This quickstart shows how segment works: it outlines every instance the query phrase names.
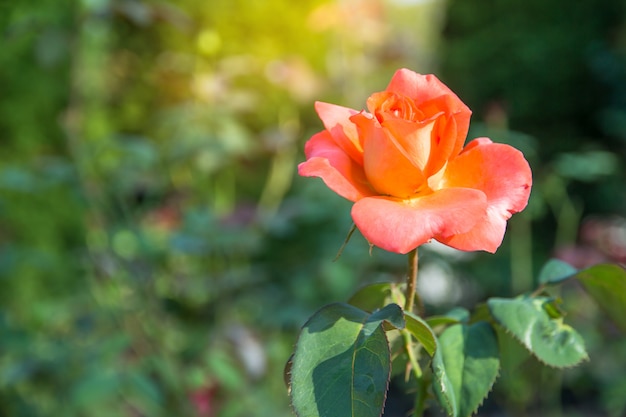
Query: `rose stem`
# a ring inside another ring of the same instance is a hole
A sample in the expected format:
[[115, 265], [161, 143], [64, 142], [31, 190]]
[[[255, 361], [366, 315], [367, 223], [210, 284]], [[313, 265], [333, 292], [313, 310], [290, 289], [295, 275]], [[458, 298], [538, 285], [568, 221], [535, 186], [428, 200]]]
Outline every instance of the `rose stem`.
[[[406, 282], [406, 290], [404, 304], [404, 311], [412, 313], [413, 311], [413, 304], [417, 295], [416, 294], [415, 289], [417, 285], [417, 266], [418, 262], [417, 253], [417, 247], [409, 253], [409, 271]], [[413, 351], [413, 344], [411, 339], [411, 335], [407, 329], [405, 329], [401, 332], [404, 338], [404, 347], [409, 358], [409, 362], [407, 365], [407, 372], [405, 377], [408, 381], [408, 372], [412, 369], [414, 374], [418, 381], [422, 381], [422, 370]], [[421, 306], [421, 300], [418, 296], [419, 305]], [[420, 308], [420, 314], [422, 312]]]
[[[411, 335], [406, 328], [402, 332], [404, 339], [404, 345], [409, 361], [407, 365], [407, 373], [405, 377], [408, 381], [408, 370], [412, 369], [417, 382], [419, 392], [415, 406], [414, 415], [417, 417], [423, 416], [425, 398], [426, 382], [420, 366], [413, 351]], [[416, 291], [418, 267], [418, 254], [417, 247], [408, 253], [408, 269], [407, 282], [405, 292], [405, 302], [404, 311], [413, 313], [415, 299], [417, 299], [418, 305], [418, 312], [421, 317], [424, 313], [423, 304]]]
[[416, 291], [418, 267], [418, 254], [417, 247], [408, 253], [408, 272], [405, 296], [405, 303], [404, 310], [412, 313], [415, 299], [417, 299], [418, 305], [418, 313], [421, 317], [424, 313], [424, 308], [423, 303]]

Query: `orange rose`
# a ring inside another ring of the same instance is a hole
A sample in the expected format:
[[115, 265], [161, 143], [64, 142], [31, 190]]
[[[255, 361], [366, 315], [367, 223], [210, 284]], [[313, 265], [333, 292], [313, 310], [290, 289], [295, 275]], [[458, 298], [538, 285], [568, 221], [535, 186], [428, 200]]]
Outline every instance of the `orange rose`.
[[352, 215], [355, 224], [370, 243], [392, 252], [405, 253], [432, 239], [458, 249], [467, 251], [482, 250], [494, 253], [502, 241], [508, 219], [527, 205], [532, 181], [531, 169], [521, 152], [508, 145], [494, 143], [486, 138], [475, 139], [463, 147], [468, 130], [471, 111], [454, 93], [433, 75], [420, 75], [405, 68], [396, 72], [386, 90], [372, 95], [367, 101], [368, 113], [317, 101], [315, 107], [326, 129], [314, 135], [305, 145], [306, 161], [299, 165], [299, 175], [320, 177], [333, 191], [353, 202]]

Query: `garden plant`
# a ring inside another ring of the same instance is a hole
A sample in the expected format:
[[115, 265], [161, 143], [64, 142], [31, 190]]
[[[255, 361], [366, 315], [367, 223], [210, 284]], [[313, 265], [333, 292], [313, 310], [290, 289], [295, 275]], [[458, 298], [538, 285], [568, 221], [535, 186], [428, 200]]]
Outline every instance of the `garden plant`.
[[429, 316], [418, 292], [418, 248], [434, 240], [458, 250], [495, 252], [502, 242], [509, 218], [526, 207], [532, 186], [532, 171], [522, 153], [509, 145], [495, 143], [483, 137], [465, 143], [472, 111], [434, 75], [421, 75], [407, 69], [399, 69], [385, 90], [369, 96], [366, 112], [317, 101], [315, 108], [326, 129], [312, 136], [305, 146], [306, 161], [298, 166], [300, 176], [320, 177], [331, 190], [354, 203], [351, 213], [354, 223], [344, 245], [357, 228], [373, 248], [408, 255], [406, 283], [381, 282], [362, 287], [345, 303], [335, 303], [322, 307], [303, 326], [293, 354], [284, 370], [294, 410], [299, 417], [380, 416], [384, 411], [391, 376], [401, 375], [414, 399], [412, 414], [421, 417], [434, 400], [450, 416], [467, 417], [475, 413], [491, 390], [502, 368], [514, 365], [511, 344], [518, 344], [547, 367], [569, 368], [589, 359], [582, 336], [564, 321], [567, 309], [558, 295], [558, 287], [565, 281], [576, 280], [617, 325], [626, 330], [626, 271], [618, 265], [602, 264], [579, 270], [557, 259], [549, 261], [540, 272], [535, 290], [510, 298], [492, 297], [470, 309], [457, 307], [444, 314]]
[[626, 1], [592, 0], [298, 0], [13, 0], [0, 2], [0, 367], [0, 417], [279, 417], [321, 415], [428, 416], [476, 414], [483, 417], [625, 417], [626, 409], [625, 275], [626, 238]]

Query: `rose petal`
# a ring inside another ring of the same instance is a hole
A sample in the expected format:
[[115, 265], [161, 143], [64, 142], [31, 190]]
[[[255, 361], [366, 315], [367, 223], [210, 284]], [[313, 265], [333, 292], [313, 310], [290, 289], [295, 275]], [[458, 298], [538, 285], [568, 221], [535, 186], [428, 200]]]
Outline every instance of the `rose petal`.
[[387, 90], [410, 97], [414, 100], [420, 109], [427, 107], [423, 104], [443, 96], [447, 97], [445, 107], [449, 108], [451, 113], [463, 113], [467, 118], [468, 125], [471, 114], [471, 110], [461, 101], [459, 97], [433, 74], [423, 75], [419, 74], [407, 69], [400, 69], [395, 73], [386, 89]]
[[425, 169], [429, 161], [433, 139], [433, 129], [435, 125], [435, 120], [424, 123], [420, 123], [403, 120], [389, 120], [384, 123], [383, 127], [387, 128], [391, 134], [406, 153], [411, 162], [422, 171]]
[[455, 120], [456, 140], [461, 145], [456, 148], [457, 152], [451, 155], [456, 155], [460, 150], [469, 130], [469, 125], [471, 114], [471, 110], [461, 101], [457, 95], [444, 84], [435, 76], [431, 74], [427, 75], [421, 75], [407, 69], [399, 69], [394, 75], [387, 88], [387, 90], [410, 97], [414, 100], [420, 110], [428, 117], [432, 116], [440, 111], [444, 111], [446, 115], [452, 116]]
[[466, 152], [473, 148], [477, 146], [484, 145], [492, 144], [493, 142], [492, 140], [486, 137], [479, 137], [481, 138], [476, 138], [467, 143], [467, 145], [463, 148], [463, 152]]
[[387, 120], [392, 120], [396, 119], [401, 120], [418, 122], [423, 121], [428, 119], [415, 103], [413, 99], [403, 95], [388, 91], [373, 93], [367, 100], [367, 107], [371, 114], [373, 114], [380, 123], [382, 123]]
[[407, 96], [415, 100], [418, 105], [429, 100], [445, 95], [457, 96], [433, 74], [423, 75], [408, 69], [403, 68], [396, 71], [386, 89], [386, 90]]
[[436, 237], [439, 241], [455, 248], [467, 251], [483, 250], [494, 253], [500, 245], [503, 239], [506, 227], [506, 222], [512, 214], [521, 211], [526, 207], [530, 193], [532, 181], [532, 174], [529, 166], [522, 153], [509, 145], [493, 143], [488, 138], [480, 138], [470, 143], [457, 158], [450, 161], [441, 183], [445, 187], [467, 187], [481, 190], [486, 194], [488, 207], [486, 217], [467, 233], [444, 237]]
[[329, 131], [335, 141], [344, 151], [348, 155], [359, 164], [363, 165], [363, 148], [358, 135], [356, 126], [350, 121], [350, 117], [360, 112], [349, 108], [322, 102], [315, 102], [315, 108], [326, 129]]
[[356, 202], [352, 209], [352, 216], [356, 225], [367, 240], [371, 243], [388, 251], [405, 254], [436, 236], [449, 236], [466, 232], [474, 227], [478, 221], [484, 217], [487, 203], [485, 194], [478, 190], [462, 188], [447, 188], [429, 195], [411, 200], [401, 200], [384, 197], [367, 197]]
[[509, 145], [491, 142], [488, 138], [481, 138], [471, 141], [458, 157], [450, 161], [443, 180], [446, 187], [464, 187], [480, 189], [486, 193], [489, 204], [514, 213], [524, 209], [528, 200], [532, 183], [532, 174], [528, 163], [521, 152]]
[[507, 221], [510, 216], [502, 216], [500, 211], [493, 207], [487, 207], [485, 218], [480, 221], [468, 232], [447, 237], [437, 236], [434, 239], [448, 246], [464, 251], [472, 251], [483, 250], [494, 254], [502, 242], [505, 234]]
[[421, 191], [427, 185], [426, 180], [421, 171], [412, 162], [410, 157], [387, 130], [383, 128], [373, 119], [363, 114], [352, 116], [351, 120], [358, 126], [359, 135], [364, 139], [364, 166], [365, 174], [369, 182], [378, 193], [403, 198], [407, 198]]
[[443, 110], [436, 109], [430, 112], [430, 117], [420, 121], [397, 118], [387, 118], [381, 122], [382, 126], [388, 128], [398, 143], [407, 154], [410, 160], [428, 177], [438, 172], [447, 162], [450, 158], [459, 154], [463, 148], [465, 136], [459, 136], [456, 127], [456, 119], [452, 116], [446, 116]]
[[364, 197], [375, 195], [368, 183], [362, 167], [348, 156], [336, 143], [328, 131], [323, 131], [314, 135], [305, 145], [305, 155], [308, 160], [298, 165], [298, 173], [303, 176], [309, 176], [320, 177], [329, 188], [343, 197], [351, 201], [356, 201]]
[[463, 133], [461, 137], [457, 128], [457, 120], [453, 117], [442, 118], [437, 119], [436, 132], [433, 136], [433, 141], [430, 160], [425, 170], [426, 175], [432, 175], [437, 172], [452, 158], [458, 155], [462, 150], [467, 132]]

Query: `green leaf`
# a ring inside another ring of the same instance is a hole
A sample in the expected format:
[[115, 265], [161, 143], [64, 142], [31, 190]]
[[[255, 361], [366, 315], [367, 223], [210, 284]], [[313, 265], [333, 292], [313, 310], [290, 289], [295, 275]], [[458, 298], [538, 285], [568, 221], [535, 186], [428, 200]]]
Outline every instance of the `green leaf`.
[[459, 322], [460, 321], [454, 318], [442, 315], [436, 315], [438, 316], [433, 316], [426, 318], [426, 322], [430, 327], [445, 326], [449, 325], [458, 324]]
[[375, 322], [379, 323], [383, 321], [387, 322], [397, 329], [405, 329], [405, 321], [403, 311], [397, 304], [389, 304], [381, 309], [373, 312], [368, 319], [368, 322]]
[[371, 312], [384, 306], [392, 302], [393, 284], [387, 283], [378, 283], [374, 284], [368, 285], [359, 290], [348, 300], [348, 304], [352, 305], [362, 310]]
[[556, 259], [550, 259], [543, 267], [540, 272], [538, 280], [540, 284], [555, 284], [560, 282], [574, 275], [578, 270], [569, 264], [563, 261]]
[[525, 296], [513, 299], [493, 298], [488, 300], [487, 304], [493, 317], [507, 332], [511, 334], [536, 357], [542, 362], [547, 365], [560, 368], [573, 366], [588, 358], [582, 337], [571, 327], [563, 323], [562, 317], [553, 318], [544, 306], [552, 301], [546, 297], [532, 298]]
[[437, 341], [434, 332], [427, 322], [415, 314], [408, 312], [404, 312], [404, 317], [406, 321], [406, 328], [422, 345], [427, 352], [431, 357], [434, 355], [437, 348]]
[[460, 323], [465, 323], [469, 320], [470, 316], [470, 312], [466, 309], [462, 307], [456, 307], [443, 314], [445, 315], [432, 316], [426, 319], [426, 321], [431, 327], [435, 327], [441, 325], [448, 325]]
[[[431, 364], [431, 368], [433, 373], [432, 388], [436, 398], [441, 406], [449, 416], [458, 417], [459, 415], [458, 410], [457, 397], [453, 386], [447, 372], [443, 356], [441, 349], [437, 348], [433, 357]], [[437, 342], [437, 347], [439, 347], [439, 342]]]
[[626, 333], [626, 270], [618, 265], [610, 264], [596, 265], [579, 272], [576, 277], [581, 283], [589, 294], [617, 325]]
[[472, 415], [478, 408], [490, 391], [498, 375], [499, 368], [498, 347], [497, 339], [491, 326], [486, 322], [478, 322], [471, 325], [457, 324], [446, 329], [439, 338], [439, 346], [432, 361], [433, 378], [433, 390], [439, 402], [448, 414], [454, 417], [467, 417]]
[[460, 322], [466, 323], [469, 319], [470, 317], [470, 313], [466, 308], [460, 307], [456, 307], [452, 309], [445, 313], [445, 316], [456, 319]]
[[341, 417], [348, 416], [379, 417], [383, 410], [391, 369], [389, 345], [382, 324], [385, 320], [400, 328], [404, 327], [402, 311], [398, 305], [389, 305], [371, 314], [347, 304], [340, 303], [326, 306], [314, 314], [304, 326], [298, 340], [291, 367], [291, 395], [293, 407], [299, 417]]

